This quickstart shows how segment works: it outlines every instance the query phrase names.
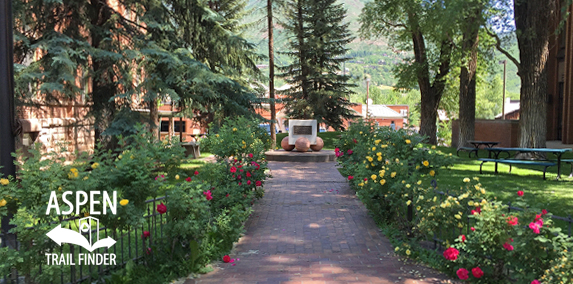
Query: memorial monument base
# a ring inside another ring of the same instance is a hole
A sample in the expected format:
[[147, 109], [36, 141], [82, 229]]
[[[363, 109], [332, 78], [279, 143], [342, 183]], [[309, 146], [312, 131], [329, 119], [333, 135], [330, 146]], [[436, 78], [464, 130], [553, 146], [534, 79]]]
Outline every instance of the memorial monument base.
[[335, 152], [331, 150], [324, 150], [317, 152], [313, 152], [309, 151], [305, 152], [300, 152], [295, 150], [291, 151], [279, 150], [272, 150], [265, 153], [267, 161], [295, 162], [332, 162], [336, 160]]

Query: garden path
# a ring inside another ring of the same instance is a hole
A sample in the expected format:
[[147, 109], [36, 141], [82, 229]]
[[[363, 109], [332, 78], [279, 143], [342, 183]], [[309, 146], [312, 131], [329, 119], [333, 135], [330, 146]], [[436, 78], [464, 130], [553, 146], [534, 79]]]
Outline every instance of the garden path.
[[270, 162], [269, 166], [273, 177], [265, 183], [265, 196], [254, 207], [254, 211], [246, 224], [246, 234], [239, 241], [231, 256], [235, 260], [234, 264], [221, 262], [214, 265], [215, 270], [198, 278], [186, 280], [185, 284], [222, 283], [228, 284], [237, 283], [259, 284], [266, 283], [402, 283], [449, 283], [446, 277], [426, 267], [402, 262], [394, 255], [392, 246], [379, 230], [364, 206], [349, 187], [345, 179], [337, 170], [335, 163], [300, 163]]

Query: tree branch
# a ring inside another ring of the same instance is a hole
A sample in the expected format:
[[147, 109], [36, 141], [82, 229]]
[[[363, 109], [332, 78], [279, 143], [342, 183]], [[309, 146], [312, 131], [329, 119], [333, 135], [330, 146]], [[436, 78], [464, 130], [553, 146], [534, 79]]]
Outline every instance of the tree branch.
[[489, 35], [495, 39], [496, 41], [496, 49], [506, 56], [507, 58], [515, 64], [518, 70], [518, 74], [519, 72], [520, 74], [521, 66], [518, 60], [514, 57], [506, 50], [501, 47], [501, 40], [498, 35], [491, 31], [486, 27], [485, 29], [488, 35]]

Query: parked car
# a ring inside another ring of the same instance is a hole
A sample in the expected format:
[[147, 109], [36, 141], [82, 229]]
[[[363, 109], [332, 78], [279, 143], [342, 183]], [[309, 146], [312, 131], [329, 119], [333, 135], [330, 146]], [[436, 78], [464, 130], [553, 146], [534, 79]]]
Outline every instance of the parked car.
[[[271, 131], [270, 124], [266, 123], [264, 124], [260, 124], [259, 126], [264, 129], [267, 133], [269, 136], [271, 133]], [[275, 125], [275, 133], [281, 133], [282, 131], [281, 132], [276, 124]]]

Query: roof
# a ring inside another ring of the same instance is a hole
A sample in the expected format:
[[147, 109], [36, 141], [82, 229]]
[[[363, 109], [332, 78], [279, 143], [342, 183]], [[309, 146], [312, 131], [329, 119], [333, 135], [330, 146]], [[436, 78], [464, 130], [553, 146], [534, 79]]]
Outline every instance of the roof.
[[[370, 117], [375, 118], [404, 118], [407, 117], [393, 110], [385, 105], [369, 105], [368, 108], [368, 112]], [[363, 117], [366, 112], [366, 105], [362, 104], [362, 115]]]
[[[505, 115], [507, 115], [509, 114], [520, 110], [520, 101], [518, 100], [511, 100], [508, 98], [507, 97], [505, 104]], [[501, 112], [500, 114], [496, 115], [495, 119], [496, 118], [501, 118], [502, 116]]]

